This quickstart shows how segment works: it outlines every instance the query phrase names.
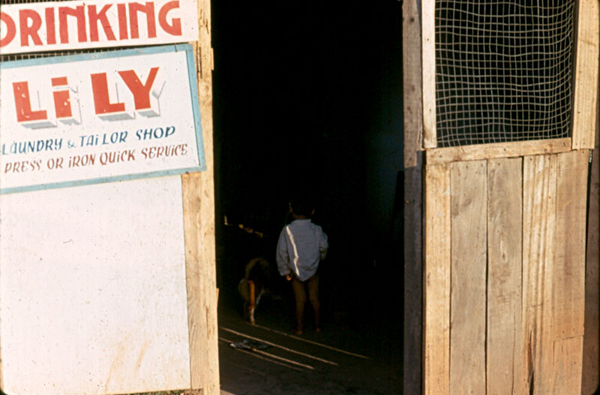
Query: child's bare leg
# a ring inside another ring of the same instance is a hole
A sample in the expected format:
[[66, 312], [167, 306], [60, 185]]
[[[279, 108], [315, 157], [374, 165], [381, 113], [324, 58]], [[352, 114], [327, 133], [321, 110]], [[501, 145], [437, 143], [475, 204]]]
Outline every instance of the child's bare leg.
[[296, 309], [295, 313], [297, 326], [294, 332], [299, 335], [303, 333], [303, 324], [304, 308], [306, 301], [306, 293], [304, 284], [297, 279], [295, 277], [292, 281], [292, 286], [295, 297], [296, 303]]
[[249, 287], [250, 300], [249, 303], [249, 320], [251, 324], [255, 324], [254, 313], [256, 306], [256, 289], [255, 285], [253, 281], [248, 281]]
[[311, 279], [307, 280], [307, 285], [308, 289], [309, 299], [314, 311], [316, 331], [319, 332], [321, 331], [320, 320], [320, 311], [319, 288], [318, 290], [319, 283], [319, 279], [315, 274]]

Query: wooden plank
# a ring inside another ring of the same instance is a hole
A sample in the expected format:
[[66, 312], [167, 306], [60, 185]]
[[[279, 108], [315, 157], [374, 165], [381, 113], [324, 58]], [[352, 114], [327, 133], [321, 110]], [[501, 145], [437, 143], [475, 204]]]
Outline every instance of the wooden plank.
[[418, 166], [417, 157], [417, 153], [422, 150], [423, 130], [422, 86], [421, 51], [421, 26], [420, 9], [417, 0], [405, 0], [402, 5], [403, 21], [402, 31], [403, 39], [403, 75], [404, 79], [403, 83], [404, 133], [404, 168], [406, 169]]
[[557, 197], [556, 228], [553, 246], [554, 250], [554, 257], [552, 266], [548, 268], [550, 282], [547, 286], [549, 297], [544, 301], [548, 306], [547, 321], [543, 323], [548, 327], [548, 332], [553, 350], [550, 366], [545, 366], [548, 370], [545, 379], [550, 385], [553, 394], [581, 393], [582, 360], [585, 310], [585, 261], [588, 155], [587, 150], [559, 154], [557, 158]]
[[554, 153], [566, 152], [571, 150], [571, 138], [531, 141], [475, 145], [435, 149], [427, 150], [426, 155], [427, 165], [461, 161], [466, 161], [513, 157], [519, 157], [529, 155], [551, 154]]
[[583, 352], [583, 336], [566, 339], [558, 340], [553, 343], [553, 370], [550, 376], [552, 383], [551, 391], [547, 394], [559, 395], [568, 394], [577, 394], [581, 393], [581, 385], [582, 359], [580, 358]]
[[486, 364], [485, 360], [486, 318], [486, 275], [487, 227], [487, 168], [485, 160], [476, 162], [459, 162], [451, 164], [451, 247], [451, 334], [450, 365], [450, 394], [486, 394]]
[[599, 40], [599, 20], [600, 6], [597, 0], [581, 0], [577, 3], [579, 8], [578, 15], [575, 69], [574, 98], [573, 125], [573, 149], [593, 149], [595, 144], [596, 118], [598, 99]]
[[487, 394], [512, 394], [515, 389], [515, 384], [521, 382], [522, 324], [521, 317], [522, 245], [522, 158], [517, 158], [491, 160], [488, 164], [488, 275], [487, 304]]
[[423, 187], [422, 152], [419, 152], [417, 166], [405, 169], [404, 189], [404, 309], [403, 384], [403, 394], [422, 395], [423, 365], [423, 246], [423, 216], [422, 211]]
[[523, 370], [521, 384], [516, 392], [522, 394], [549, 394], [548, 381], [552, 363], [552, 344], [549, 325], [552, 322], [550, 318], [551, 282], [550, 274], [553, 263], [553, 245], [556, 220], [556, 186], [557, 162], [556, 155], [540, 155], [524, 157], [523, 184], [523, 279], [522, 302], [523, 331], [522, 366]]
[[450, 168], [446, 165], [426, 167], [425, 190], [426, 217], [425, 222], [425, 240], [424, 311], [424, 360], [424, 395], [442, 395], [450, 393], [449, 381], [450, 367], [450, 292], [451, 248], [450, 240], [451, 232]]
[[407, 395], [422, 395], [423, 367], [423, 228], [422, 202], [423, 196], [422, 107], [421, 35], [420, 3], [415, 0], [407, 0], [402, 3], [403, 69], [404, 84], [403, 88], [404, 100], [404, 264], [404, 325], [403, 342], [404, 346], [403, 383], [403, 393]]
[[558, 155], [556, 234], [554, 244], [554, 263], [552, 267], [552, 288], [553, 336], [554, 340], [583, 336], [584, 332], [585, 290], [585, 262], [588, 166], [589, 151], [583, 150]]
[[424, 148], [437, 148], [436, 121], [436, 102], [435, 85], [436, 81], [435, 76], [436, 71], [435, 52], [435, 0], [422, 0], [422, 60], [423, 82], [423, 114]]
[[[216, 283], [210, 268], [211, 264], [204, 258], [202, 244], [207, 242], [205, 224], [202, 218], [202, 208], [204, 195], [202, 191], [203, 185], [202, 179], [203, 173], [192, 173], [182, 177], [184, 212], [185, 246], [186, 258], [186, 277], [188, 300], [188, 323], [190, 343], [190, 354], [191, 388], [203, 388], [212, 381], [215, 367], [211, 366], [206, 359], [213, 356], [218, 358], [218, 352], [212, 349], [212, 344], [216, 336]], [[209, 290], [214, 287], [213, 292]]]
[[591, 169], [591, 181], [589, 186], [588, 236], [587, 241], [585, 300], [585, 323], [582, 383], [582, 395], [588, 395], [594, 393], [600, 386], [600, 280], [599, 272], [600, 266], [600, 155], [599, 137], [597, 128], [596, 147], [593, 153], [593, 159]]
[[186, 256], [186, 271], [188, 295], [188, 322], [190, 341], [190, 366], [191, 378], [190, 389], [202, 389], [205, 395], [220, 394], [219, 375], [217, 312], [215, 226], [213, 133], [212, 102], [211, 20], [210, 7], [210, 0], [198, 0], [199, 16], [199, 40], [194, 46], [197, 61], [200, 107], [207, 172], [182, 175]]

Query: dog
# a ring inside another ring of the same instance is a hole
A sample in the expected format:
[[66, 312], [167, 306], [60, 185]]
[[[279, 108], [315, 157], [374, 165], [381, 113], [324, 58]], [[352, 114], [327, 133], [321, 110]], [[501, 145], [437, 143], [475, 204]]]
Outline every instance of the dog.
[[245, 270], [245, 277], [241, 279], [238, 285], [238, 290], [244, 302], [243, 307], [244, 319], [248, 320], [251, 324], [255, 324], [254, 314], [262, 296], [265, 292], [265, 285], [266, 285], [269, 273], [269, 263], [264, 258], [258, 257], [249, 261]]

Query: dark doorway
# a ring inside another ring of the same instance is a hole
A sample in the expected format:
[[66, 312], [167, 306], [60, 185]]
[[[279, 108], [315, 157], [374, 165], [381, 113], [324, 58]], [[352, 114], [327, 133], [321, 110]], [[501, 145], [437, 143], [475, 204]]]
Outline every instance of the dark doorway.
[[[275, 267], [275, 247], [280, 230], [285, 224], [289, 199], [297, 192], [310, 192], [316, 200], [317, 208], [313, 221], [321, 226], [329, 237], [330, 251], [320, 270], [325, 332], [339, 329], [368, 335], [369, 341], [359, 347], [384, 361], [395, 374], [397, 382], [385, 384], [386, 393], [400, 393], [402, 321], [402, 252], [401, 248], [402, 168], [402, 3], [395, 0], [306, 2], [294, 1], [239, 2], [222, 0], [213, 2], [214, 92], [218, 274], [221, 310], [226, 305], [242, 312], [236, 288], [247, 262], [257, 256], [263, 256]], [[292, 318], [280, 312], [290, 295], [287, 285], [276, 273], [272, 291], [283, 300], [265, 301], [256, 321]]]

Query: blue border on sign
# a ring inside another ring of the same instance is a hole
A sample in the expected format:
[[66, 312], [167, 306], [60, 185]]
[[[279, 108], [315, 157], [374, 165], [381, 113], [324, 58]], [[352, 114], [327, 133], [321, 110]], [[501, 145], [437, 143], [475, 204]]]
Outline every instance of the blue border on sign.
[[39, 184], [27, 186], [10, 188], [0, 188], [0, 195], [6, 194], [36, 191], [90, 185], [104, 183], [134, 180], [138, 179], [178, 175], [206, 170], [206, 165], [203, 142], [197, 78], [192, 44], [177, 44], [171, 45], [147, 47], [124, 50], [114, 50], [102, 52], [21, 60], [14, 61], [0, 62], [0, 67], [5, 69], [29, 66], [36, 66], [60, 63], [77, 62], [92, 60], [174, 52], [186, 52], [186, 56], [194, 122], [199, 165], [194, 167], [173, 169], [143, 173], [139, 173], [61, 182], [48, 184]]

